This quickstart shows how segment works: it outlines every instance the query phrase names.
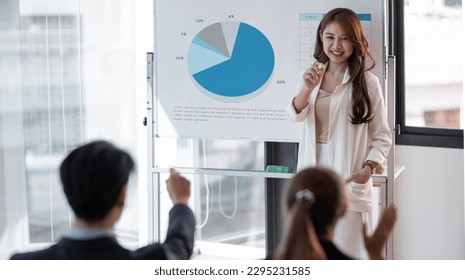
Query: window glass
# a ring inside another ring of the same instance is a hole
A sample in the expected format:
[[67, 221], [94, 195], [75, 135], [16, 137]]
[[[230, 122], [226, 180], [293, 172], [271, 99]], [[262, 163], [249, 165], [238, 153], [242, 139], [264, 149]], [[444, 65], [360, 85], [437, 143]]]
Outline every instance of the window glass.
[[[196, 244], [200, 251], [204, 253], [209, 250], [210, 246], [228, 246], [228, 252], [210, 251], [210, 255], [229, 257], [235, 255], [231, 251], [248, 252], [248, 256], [237, 255], [237, 258], [265, 258], [265, 181], [263, 177], [198, 174], [184, 174], [191, 180], [192, 192], [191, 205], [196, 218]], [[159, 152], [177, 150], [167, 148], [171, 145], [178, 145], [177, 151], [183, 155], [179, 159], [174, 153], [172, 157], [162, 156], [158, 163], [158, 167], [169, 166], [177, 166], [201, 168], [205, 167], [221, 169], [226, 173], [230, 170], [259, 171], [264, 171], [264, 142], [259, 142], [224, 140], [193, 140], [157, 139], [154, 152], [156, 159]], [[166, 232], [168, 212], [172, 205], [166, 192], [164, 183], [168, 175], [161, 172], [160, 176], [161, 188], [161, 235], [163, 240]], [[160, 165], [161, 161], [170, 159], [171, 165]]]
[[463, 48], [462, 0], [405, 0], [404, 5], [405, 49], [405, 120], [406, 126], [463, 129], [463, 116], [462, 112], [463, 96]]
[[[25, 151], [26, 158], [25, 163], [27, 188], [29, 239], [30, 243], [52, 242], [69, 229], [71, 215], [62, 191], [58, 171], [59, 165], [64, 156], [69, 150], [83, 142], [82, 112], [83, 108], [80, 75], [80, 35], [78, 31], [79, 18], [77, 14], [67, 13], [60, 14], [53, 11], [58, 7], [48, 7], [46, 2], [39, 1], [34, 9], [20, 10], [20, 34], [21, 56], [23, 120]], [[27, 3], [23, 1], [23, 9]]]
[[153, 45], [152, 1], [93, 0], [4, 0], [0, 9], [1, 67], [2, 77], [8, 77], [1, 83], [0, 130], [0, 225], [8, 230], [0, 239], [1, 258], [7, 258], [10, 251], [29, 250], [38, 244], [47, 245], [58, 240], [71, 226], [73, 215], [64, 196], [59, 178], [58, 168], [66, 154], [83, 143], [98, 139], [107, 140], [128, 151], [135, 159], [137, 168], [129, 183], [125, 210], [116, 228], [116, 234], [120, 241], [129, 246], [141, 243], [139, 218], [146, 224], [147, 212], [139, 210], [139, 192], [146, 192], [147, 159], [146, 128], [141, 124], [146, 102], [146, 74], [145, 55]]

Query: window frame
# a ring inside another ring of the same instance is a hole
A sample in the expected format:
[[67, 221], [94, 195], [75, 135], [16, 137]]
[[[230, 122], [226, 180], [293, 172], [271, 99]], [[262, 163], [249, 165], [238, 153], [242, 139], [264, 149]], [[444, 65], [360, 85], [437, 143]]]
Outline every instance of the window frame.
[[439, 128], [421, 127], [407, 126], [405, 122], [405, 110], [406, 106], [405, 95], [405, 60], [404, 17], [404, 0], [398, 1], [390, 0], [390, 17], [391, 21], [390, 28], [390, 52], [394, 54], [396, 58], [396, 84], [395, 88], [396, 92], [396, 141], [396, 145], [403, 145], [422, 146], [435, 147], [464, 149], [463, 129], [453, 129]]

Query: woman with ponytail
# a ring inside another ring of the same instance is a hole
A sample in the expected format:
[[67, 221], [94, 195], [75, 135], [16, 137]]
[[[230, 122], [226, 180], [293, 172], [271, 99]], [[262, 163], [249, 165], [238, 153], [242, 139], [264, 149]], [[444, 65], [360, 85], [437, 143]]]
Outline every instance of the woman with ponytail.
[[297, 95], [291, 100], [286, 110], [289, 120], [303, 123], [298, 156], [298, 170], [306, 167], [317, 166], [329, 167], [348, 180], [345, 189], [348, 200], [348, 213], [339, 224], [335, 234], [336, 243], [346, 252], [363, 260], [368, 257], [363, 246], [363, 237], [358, 230], [365, 221], [368, 225], [368, 231], [373, 228], [372, 208], [375, 204], [372, 188], [372, 174], [383, 172], [391, 145], [391, 133], [388, 122], [383, 96], [378, 78], [369, 71], [375, 66], [375, 62], [368, 49], [369, 45], [358, 16], [354, 11], [344, 8], [337, 8], [326, 13], [319, 25], [314, 55], [316, 62], [306, 70], [299, 80]]
[[[274, 259], [300, 259], [328, 259], [345, 260], [354, 258], [345, 254], [333, 243], [336, 224], [347, 212], [348, 204], [343, 186], [344, 182], [335, 172], [324, 168], [306, 168], [297, 173], [290, 182], [285, 191], [284, 204], [288, 220], [287, 230], [284, 237], [275, 254]], [[384, 259], [384, 247], [396, 220], [396, 210], [393, 206], [389, 206], [384, 211], [377, 228], [371, 237], [361, 227], [356, 230], [362, 231], [366, 250], [370, 259]]]

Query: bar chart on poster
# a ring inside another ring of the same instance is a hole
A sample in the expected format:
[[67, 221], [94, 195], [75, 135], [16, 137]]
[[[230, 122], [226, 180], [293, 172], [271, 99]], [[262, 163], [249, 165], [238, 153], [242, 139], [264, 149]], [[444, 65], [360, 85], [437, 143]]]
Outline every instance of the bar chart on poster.
[[192, 1], [170, 0], [155, 0], [154, 91], [154, 136], [211, 139], [237, 139], [259, 141], [298, 142], [301, 125], [288, 121], [284, 109], [297, 93], [297, 81], [303, 70], [314, 62], [313, 53], [318, 24], [325, 12], [337, 7], [349, 7], [358, 14], [370, 43], [370, 48], [378, 63], [372, 71], [382, 80], [384, 79], [385, 44], [384, 33], [384, 1], [327, 1], [305, 0], [288, 1], [284, 0], [269, 1], [265, 0], [202, 0]]

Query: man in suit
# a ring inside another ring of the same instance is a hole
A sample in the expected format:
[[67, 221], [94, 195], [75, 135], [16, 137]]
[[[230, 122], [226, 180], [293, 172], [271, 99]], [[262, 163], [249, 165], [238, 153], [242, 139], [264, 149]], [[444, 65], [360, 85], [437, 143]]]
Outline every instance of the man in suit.
[[64, 191], [70, 206], [75, 214], [73, 226], [57, 243], [46, 249], [33, 252], [15, 254], [10, 259], [44, 259], [48, 260], [63, 259], [189, 259], [193, 250], [195, 223], [194, 216], [191, 209], [187, 205], [190, 194], [190, 182], [173, 169], [170, 172], [170, 176], [166, 182], [170, 197], [174, 205], [169, 214], [169, 225], [166, 240], [161, 244], [157, 243], [146, 246], [134, 251], [127, 250], [118, 243], [113, 232], [114, 226], [122, 213], [126, 195], [126, 187], [130, 174], [134, 168], [134, 162], [129, 154], [105, 141], [95, 141], [82, 146], [71, 152], [62, 163], [60, 169], [60, 175]]

